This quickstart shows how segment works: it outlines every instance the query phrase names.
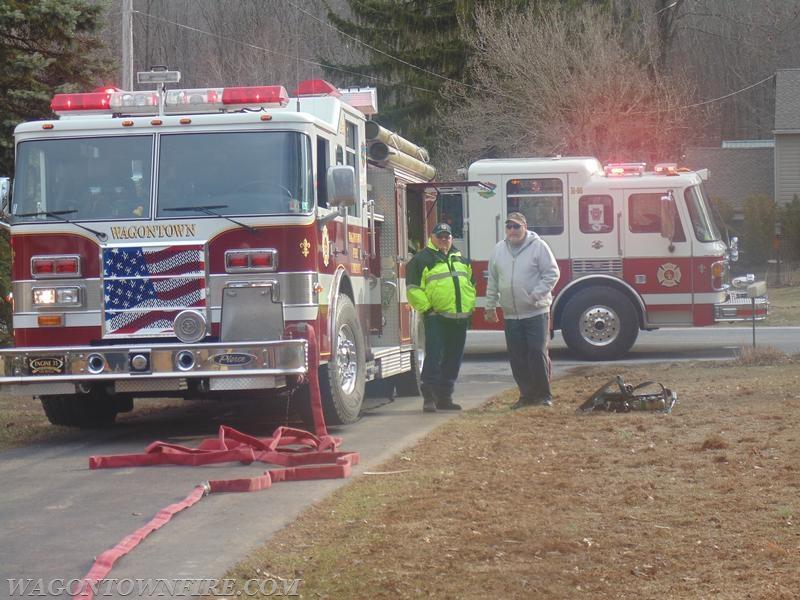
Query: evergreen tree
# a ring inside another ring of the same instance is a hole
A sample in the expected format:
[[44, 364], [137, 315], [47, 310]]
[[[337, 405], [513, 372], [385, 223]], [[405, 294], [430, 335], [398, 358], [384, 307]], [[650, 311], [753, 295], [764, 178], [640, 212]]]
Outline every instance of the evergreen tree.
[[[353, 65], [330, 64], [330, 77], [345, 86], [375, 85], [363, 74], [378, 78], [379, 121], [388, 128], [400, 133], [416, 143], [429, 146], [435, 137], [434, 127], [435, 107], [440, 98], [438, 92], [446, 78], [462, 81], [466, 75], [468, 48], [461, 37], [460, 22], [468, 22], [478, 0], [441, 0], [433, 3], [428, 0], [347, 0], [354, 20], [349, 20], [330, 11], [329, 20], [344, 34], [343, 39], [352, 41], [350, 36], [377, 50], [364, 49], [365, 63]], [[356, 74], [343, 73], [336, 68], [344, 69]]]
[[9, 175], [13, 159], [13, 127], [21, 121], [50, 116], [49, 103], [55, 92], [68, 90], [87, 91], [99, 83], [97, 77], [106, 73], [109, 66], [101, 61], [95, 52], [100, 45], [97, 33], [103, 6], [90, 0], [0, 0], [0, 64], [4, 65], [0, 73], [0, 172]]
[[[108, 71], [108, 66], [98, 58], [95, 52], [100, 45], [96, 32], [103, 7], [100, 3], [89, 0], [0, 0], [0, 129], [0, 175], [11, 176], [13, 166], [13, 129], [19, 122], [50, 116], [49, 103], [55, 92], [69, 90], [71, 85], [85, 92], [98, 83], [95, 77]], [[7, 240], [4, 233], [0, 242], [0, 294], [4, 299], [9, 291], [9, 268], [10, 254]], [[0, 340], [10, 329], [10, 305], [0, 300]]]

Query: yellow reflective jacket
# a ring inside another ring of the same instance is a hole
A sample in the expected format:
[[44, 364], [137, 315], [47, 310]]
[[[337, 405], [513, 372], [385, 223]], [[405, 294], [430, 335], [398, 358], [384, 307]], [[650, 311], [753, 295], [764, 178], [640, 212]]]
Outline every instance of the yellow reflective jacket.
[[470, 259], [466, 258], [453, 246], [446, 256], [429, 241], [427, 247], [415, 255], [407, 265], [406, 278], [408, 301], [414, 309], [421, 313], [431, 310], [443, 316], [451, 318], [466, 318], [470, 316], [475, 306], [476, 293]]

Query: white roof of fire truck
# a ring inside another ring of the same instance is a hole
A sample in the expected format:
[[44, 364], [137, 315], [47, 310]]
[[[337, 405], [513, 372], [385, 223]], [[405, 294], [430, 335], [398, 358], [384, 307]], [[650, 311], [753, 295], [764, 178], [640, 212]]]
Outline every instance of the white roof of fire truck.
[[59, 94], [52, 99], [51, 108], [61, 118], [22, 123], [15, 128], [15, 135], [39, 132], [58, 133], [89, 132], [93, 130], [126, 129], [136, 130], [174, 127], [178, 128], [191, 124], [203, 126], [249, 124], [268, 121], [280, 123], [313, 123], [333, 132], [338, 131], [341, 111], [363, 118], [377, 112], [374, 89], [340, 90], [322, 80], [308, 80], [300, 83], [291, 98], [283, 86], [262, 86], [165, 90], [163, 114], [159, 110], [159, 96], [157, 91], [145, 90], [130, 92], [114, 89], [101, 89], [91, 93]]
[[482, 177], [493, 175], [515, 177], [524, 177], [528, 175], [567, 174], [576, 176], [575, 184], [587, 185], [596, 183], [603, 187], [682, 187], [699, 184], [708, 178], [708, 170], [694, 171], [681, 169], [674, 163], [661, 163], [654, 165], [653, 170], [647, 171], [645, 163], [609, 163], [604, 166], [594, 157], [563, 157], [557, 156], [542, 158], [485, 159], [477, 161], [470, 166], [468, 176], [469, 180], [478, 180]]

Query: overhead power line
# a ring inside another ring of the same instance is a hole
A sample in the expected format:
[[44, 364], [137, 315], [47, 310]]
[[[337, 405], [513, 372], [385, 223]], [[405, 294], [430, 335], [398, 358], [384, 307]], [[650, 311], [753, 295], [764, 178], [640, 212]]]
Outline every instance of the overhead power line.
[[[161, 17], [137, 10], [131, 12], [153, 20], [170, 24], [180, 28], [226, 41], [255, 50], [283, 57], [293, 61], [297, 60], [315, 66], [365, 78], [375, 82], [387, 85], [396, 85], [424, 92], [438, 95], [439, 92], [410, 84], [393, 82], [384, 78], [321, 63], [297, 56], [293, 56], [223, 35], [217, 34]], [[372, 46], [341, 30], [299, 6], [291, 0], [285, 0], [295, 9], [344, 36], [369, 49], [407, 66], [448, 82], [478, 91], [487, 92], [487, 90], [439, 74], [399, 58]], [[742, 88], [718, 97], [678, 107], [671, 110], [680, 110], [700, 107], [722, 101], [757, 87], [774, 78], [774, 73], [759, 81]], [[509, 99], [514, 98], [497, 90], [488, 92]]]
[[759, 81], [743, 88], [719, 97], [696, 103], [681, 107], [682, 108], [694, 108], [705, 105], [721, 101], [744, 92], [761, 85], [775, 77], [775, 74], [772, 74]]
[[254, 50], [282, 57], [292, 61], [298, 60], [307, 64], [322, 68], [326, 68], [348, 74], [362, 77], [376, 82], [388, 85], [401, 85], [408, 88], [439, 95], [436, 91], [409, 84], [400, 84], [394, 83], [379, 77], [353, 71], [338, 67], [323, 64], [309, 59], [287, 54], [225, 36], [204, 30], [138, 10], [133, 10], [132, 12], [146, 18], [162, 22], [196, 33], [229, 42]]
[[310, 17], [316, 21], [330, 28], [345, 37], [354, 41], [364, 47], [406, 66], [445, 81], [471, 88], [478, 89], [476, 87], [429, 70], [409, 62], [364, 42], [358, 38], [341, 30], [329, 22], [321, 19], [312, 13], [304, 9], [291, 0], [286, 0], [286, 2], [302, 13]]
[[[330, 28], [345, 37], [372, 51], [382, 55], [403, 65], [444, 81], [466, 88], [481, 92], [488, 91], [478, 86], [472, 85], [462, 81], [453, 79], [407, 61], [371, 45], [350, 34], [346, 33], [329, 22], [321, 19], [312, 13], [304, 9], [291, 0], [285, 1], [300, 12], [310, 17], [316, 21]], [[514, 100], [513, 97], [497, 90], [492, 90], [493, 94], [507, 99]], [[407, 85], [405, 84], [391, 83], [390, 85]]]

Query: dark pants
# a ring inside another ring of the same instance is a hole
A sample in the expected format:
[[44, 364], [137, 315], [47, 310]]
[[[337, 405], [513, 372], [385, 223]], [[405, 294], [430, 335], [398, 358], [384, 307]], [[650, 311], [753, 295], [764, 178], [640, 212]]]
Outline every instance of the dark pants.
[[452, 394], [462, 361], [469, 319], [452, 319], [434, 314], [425, 317], [425, 350], [426, 354], [421, 375], [421, 381], [448, 394]]
[[505, 335], [512, 372], [520, 391], [520, 396], [524, 403], [537, 403], [551, 399], [550, 376], [550, 361], [548, 353], [549, 319], [549, 313], [523, 319], [505, 319]]

